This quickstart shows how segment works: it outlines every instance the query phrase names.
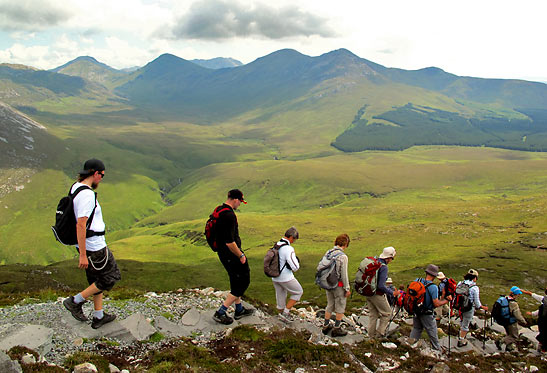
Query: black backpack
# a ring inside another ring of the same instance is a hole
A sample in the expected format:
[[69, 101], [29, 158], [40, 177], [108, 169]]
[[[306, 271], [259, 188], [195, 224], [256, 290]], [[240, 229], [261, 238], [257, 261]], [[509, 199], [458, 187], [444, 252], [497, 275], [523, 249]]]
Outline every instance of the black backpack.
[[[89, 186], [85, 185], [78, 187], [72, 194], [70, 191], [74, 185], [74, 184], [70, 187], [68, 195], [64, 197], [59, 201], [56, 212], [55, 225], [51, 227], [56, 240], [65, 245], [77, 245], [77, 236], [76, 227], [77, 221], [74, 212], [74, 206], [73, 201], [77, 194], [83, 190], [88, 189], [92, 190]], [[86, 228], [86, 237], [89, 237], [97, 235], [104, 235], [104, 232], [96, 232], [89, 230], [93, 219], [97, 203], [96, 201], [97, 197], [95, 192], [95, 205], [87, 222]]]
[[216, 229], [216, 225], [219, 217], [222, 212], [231, 210], [228, 208], [222, 208], [222, 206], [217, 206], [214, 210], [207, 221], [205, 227], [204, 234], [208, 243], [210, 247], [214, 252], [218, 252], [218, 246], [216, 240], [217, 236]]

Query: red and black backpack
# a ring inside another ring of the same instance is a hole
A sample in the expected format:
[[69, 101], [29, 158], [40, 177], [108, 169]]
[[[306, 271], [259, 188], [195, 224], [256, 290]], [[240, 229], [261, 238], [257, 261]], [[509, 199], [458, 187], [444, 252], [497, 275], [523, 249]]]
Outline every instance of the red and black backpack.
[[222, 208], [222, 206], [217, 206], [209, 217], [206, 223], [204, 232], [207, 242], [213, 251], [218, 252], [218, 245], [216, 241], [217, 237], [216, 226], [218, 219], [221, 213], [231, 210], [227, 207]]

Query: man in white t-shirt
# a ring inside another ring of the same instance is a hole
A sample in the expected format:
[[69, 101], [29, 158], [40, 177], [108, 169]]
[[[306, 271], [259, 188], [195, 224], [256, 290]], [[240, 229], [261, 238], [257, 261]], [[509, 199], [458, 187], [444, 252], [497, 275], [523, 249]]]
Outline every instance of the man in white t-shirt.
[[[273, 283], [276, 293], [277, 308], [279, 311], [279, 317], [282, 321], [287, 322], [294, 321], [289, 311], [300, 299], [303, 293], [303, 288], [293, 274], [300, 268], [300, 264], [294, 249], [291, 245], [299, 238], [299, 233], [295, 227], [291, 227], [286, 231], [284, 237], [276, 244], [279, 248], [279, 265], [282, 269], [280, 275], [272, 278]], [[286, 300], [288, 292], [290, 295], [289, 301]]]
[[101, 207], [94, 191], [105, 176], [105, 167], [103, 162], [97, 159], [91, 159], [85, 162], [83, 170], [79, 174], [78, 182], [74, 183], [70, 192], [74, 193], [79, 187], [86, 186], [89, 187], [82, 190], [73, 198], [74, 212], [77, 221], [76, 228], [78, 244], [76, 246], [79, 252], [79, 269], [85, 269], [88, 282], [90, 286], [76, 295], [65, 299], [62, 304], [70, 311], [73, 317], [80, 321], [85, 321], [89, 320], [83, 313], [82, 306], [88, 297], [93, 296], [94, 309], [91, 327], [95, 329], [115, 319], [115, 315], [108, 314], [103, 311], [103, 291], [110, 291], [115, 283], [121, 279], [121, 275], [113, 255], [107, 246], [105, 238], [105, 224], [103, 220]]

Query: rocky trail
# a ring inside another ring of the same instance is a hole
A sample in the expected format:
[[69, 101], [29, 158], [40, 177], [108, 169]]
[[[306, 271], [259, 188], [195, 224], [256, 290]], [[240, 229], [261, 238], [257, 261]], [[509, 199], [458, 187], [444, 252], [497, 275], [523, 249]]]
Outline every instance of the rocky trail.
[[[206, 348], [223, 363], [235, 364], [239, 360], [249, 361], [249, 365], [241, 365], [240, 371], [269, 370], [260, 368], [261, 348], [253, 338], [240, 344], [227, 344], [227, 339], [235, 330], [256, 331], [264, 341], [270, 336], [281, 335], [286, 331], [297, 333], [304, 338], [303, 350], [309, 346], [325, 347], [327, 351], [342, 351], [344, 358], [339, 364], [330, 360], [324, 364], [313, 362], [303, 363], [288, 369], [285, 363], [271, 370], [301, 372], [316, 370], [329, 371], [334, 368], [351, 371], [450, 371], [456, 362], [461, 369], [481, 371], [488, 368], [473, 365], [467, 357], [487, 361], [489, 367], [499, 371], [521, 371], [526, 372], [547, 369], [547, 357], [537, 352], [537, 329], [521, 328], [521, 344], [519, 353], [507, 353], [498, 350], [494, 342], [504, 334], [502, 326], [486, 322], [486, 332], [482, 329], [485, 321], [475, 317], [472, 327], [476, 328], [467, 346], [458, 349], [456, 335], [458, 322], [452, 319], [450, 343], [447, 334], [449, 320], [443, 319], [440, 324], [439, 337], [444, 350], [442, 354], [432, 350], [427, 340], [412, 341], [407, 337], [412, 324], [412, 318], [397, 318], [389, 325], [389, 339], [378, 341], [369, 340], [366, 331], [368, 320], [366, 308], [358, 314], [349, 314], [342, 320], [349, 335], [335, 338], [320, 332], [324, 311], [312, 306], [296, 308], [293, 322], [286, 323], [249, 303], [244, 302], [244, 306], [255, 310], [254, 315], [234, 321], [232, 325], [221, 325], [212, 320], [212, 315], [225, 296], [225, 292], [207, 288], [186, 290], [160, 294], [152, 293], [126, 300], [105, 300], [105, 311], [118, 315], [116, 320], [96, 330], [92, 329], [89, 322], [77, 322], [63, 306], [61, 298], [54, 302], [14, 305], [0, 309], [0, 372], [43, 371], [65, 371], [92, 372], [95, 367], [70, 366], [67, 362], [73, 354], [90, 353], [106, 357], [110, 365], [107, 371], [147, 371], [151, 363], [150, 354], [174, 348], [181, 343]], [[12, 361], [14, 346], [24, 346], [28, 351]], [[92, 302], [85, 302], [84, 313], [91, 315]], [[412, 363], [425, 365], [413, 370]], [[42, 368], [31, 371], [30, 366]], [[10, 356], [3, 353], [12, 350]], [[156, 371], [177, 371], [173, 369]], [[195, 369], [187, 364], [189, 370]], [[235, 352], [227, 353], [230, 348]]]

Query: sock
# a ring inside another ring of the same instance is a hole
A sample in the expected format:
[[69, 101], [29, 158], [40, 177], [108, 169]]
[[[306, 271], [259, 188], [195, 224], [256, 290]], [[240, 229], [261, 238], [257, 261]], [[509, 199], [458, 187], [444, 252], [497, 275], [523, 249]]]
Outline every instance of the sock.
[[330, 322], [330, 319], [325, 319], [324, 322], [324, 326], [326, 326], [324, 327], [329, 326]]
[[82, 297], [81, 293], [78, 293], [78, 294], [74, 296], [74, 303], [79, 304], [79, 303], [83, 303], [85, 300], [86, 299]]
[[243, 310], [243, 306], [240, 302], [239, 304], [235, 304], [236, 308], [236, 312], [242, 312]]
[[289, 314], [290, 312], [290, 310], [286, 308], [284, 308], [283, 313], [285, 314]]
[[218, 310], [218, 313], [221, 314], [225, 314], [228, 308], [223, 305], [222, 304]]
[[335, 327], [338, 327], [336, 328], [340, 327], [341, 323], [341, 320], [336, 320], [335, 323]]
[[100, 310], [94, 310], [93, 315], [94, 318], [98, 319], [102, 319], [104, 317], [104, 313], [102, 309]]

